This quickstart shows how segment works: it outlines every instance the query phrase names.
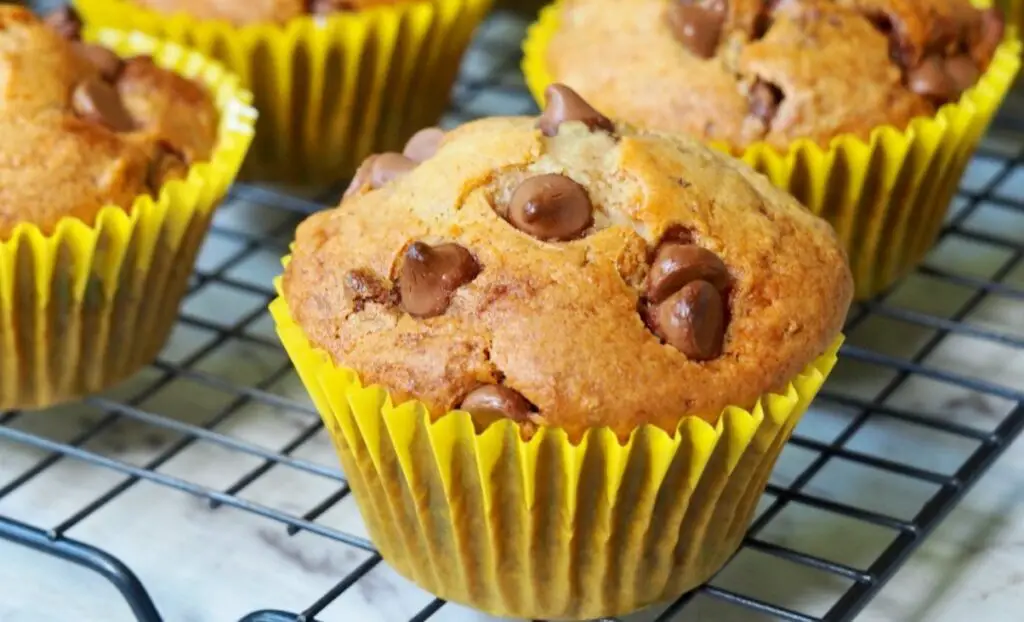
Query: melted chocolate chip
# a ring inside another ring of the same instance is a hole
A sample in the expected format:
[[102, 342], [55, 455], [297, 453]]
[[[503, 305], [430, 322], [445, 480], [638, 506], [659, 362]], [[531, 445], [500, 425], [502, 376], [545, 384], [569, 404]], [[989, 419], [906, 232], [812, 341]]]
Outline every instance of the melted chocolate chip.
[[469, 412], [478, 423], [487, 424], [506, 418], [518, 422], [528, 421], [528, 417], [533, 410], [532, 405], [520, 393], [502, 385], [484, 385], [472, 391], [463, 399], [459, 409]]
[[402, 308], [412, 316], [424, 318], [442, 314], [449, 306], [451, 297], [457, 288], [473, 280], [479, 273], [479, 266], [469, 251], [463, 247], [452, 243], [442, 244], [434, 247], [422, 242], [413, 242], [406, 251], [402, 265], [399, 281]]
[[392, 292], [376, 274], [366, 269], [356, 269], [346, 273], [344, 277], [344, 284], [346, 289], [353, 301], [353, 305], [357, 311], [361, 311], [367, 301], [379, 304], [390, 304], [394, 302]]
[[125, 107], [116, 89], [108, 83], [98, 78], [89, 78], [78, 85], [72, 95], [71, 105], [76, 114], [80, 117], [103, 125], [117, 132], [127, 132], [134, 129], [134, 121]]
[[958, 94], [974, 86], [980, 76], [980, 72], [974, 62], [969, 55], [965, 54], [951, 57], [945, 60], [944, 70]]
[[348, 198], [357, 194], [365, 187], [369, 186], [371, 190], [379, 188], [391, 181], [407, 173], [416, 167], [416, 162], [401, 154], [390, 152], [368, 156], [361, 164], [342, 198]]
[[158, 193], [163, 184], [171, 180], [183, 178], [187, 172], [187, 164], [183, 155], [170, 144], [165, 141], [160, 141], [157, 145], [147, 173], [147, 183], [154, 195]]
[[983, 65], [987, 65], [999, 44], [1003, 41], [1005, 34], [1005, 21], [1001, 10], [997, 7], [990, 7], [982, 12], [980, 37], [975, 49], [975, 58]]
[[700, 280], [691, 282], [656, 307], [655, 313], [656, 333], [691, 360], [704, 361], [712, 359], [720, 355], [725, 331], [725, 310], [722, 295], [710, 282]]
[[577, 92], [562, 84], [552, 84], [545, 89], [546, 105], [537, 125], [545, 136], [552, 137], [556, 135], [562, 123], [576, 121], [584, 123], [591, 131], [600, 129], [610, 133], [614, 133], [614, 124], [606, 117], [587, 103]]
[[417, 163], [401, 154], [389, 152], [378, 155], [374, 160], [372, 164], [370, 181], [372, 188], [376, 189], [381, 187], [393, 180], [406, 174], [415, 168]]
[[757, 9], [750, 24], [750, 41], [756, 41], [763, 39], [774, 24], [774, 12], [777, 10], [778, 0], [761, 0], [760, 5]]
[[894, 15], [878, 10], [871, 10], [864, 13], [865, 18], [888, 40], [889, 55], [893, 62], [903, 69], [913, 62], [916, 55], [912, 45], [907, 38], [901, 35], [902, 22], [897, 21]]
[[357, 194], [366, 186], [370, 183], [373, 164], [378, 155], [370, 155], [362, 162], [353, 177], [349, 185], [343, 195], [343, 199], [346, 199]]
[[308, 0], [307, 5], [307, 12], [313, 15], [329, 15], [333, 13], [352, 11], [357, 8], [354, 2], [350, 0]]
[[675, 39], [695, 55], [702, 58], [709, 58], [716, 53], [722, 34], [726, 15], [725, 2], [697, 3], [692, 0], [672, 0], [668, 3], [664, 18]]
[[570, 178], [559, 174], [545, 174], [526, 179], [514, 191], [509, 205], [508, 219], [517, 228], [539, 239], [563, 241], [579, 237], [593, 222], [593, 207], [586, 190]]
[[429, 127], [421, 130], [415, 133], [408, 141], [404, 147], [402, 155], [411, 160], [418, 163], [431, 158], [437, 151], [445, 135], [444, 131], [436, 127]]
[[907, 83], [910, 90], [939, 104], [947, 102], [955, 98], [959, 94], [952, 79], [946, 73], [944, 60], [938, 55], [925, 57], [918, 66], [907, 73]]
[[777, 113], [780, 104], [784, 96], [780, 88], [769, 82], [757, 79], [751, 88], [749, 96], [751, 114], [762, 121], [767, 126], [769, 126]]
[[652, 304], [659, 304], [689, 283], [699, 280], [709, 282], [719, 291], [724, 291], [728, 285], [729, 277], [727, 267], [716, 254], [699, 246], [669, 243], [662, 245], [657, 252], [648, 277], [647, 298]]
[[117, 79], [124, 66], [124, 61], [116, 54], [107, 48], [100, 45], [85, 43], [74, 43], [74, 49], [78, 55], [96, 67], [102, 77], [106, 80], [111, 82]]
[[59, 34], [63, 38], [70, 41], [75, 41], [80, 40], [83, 23], [79, 15], [75, 9], [69, 5], [66, 5], [46, 15], [44, 23]]
[[663, 245], [670, 243], [691, 244], [694, 242], [695, 236], [693, 228], [687, 226], [676, 224], [672, 224], [662, 234], [660, 243]]

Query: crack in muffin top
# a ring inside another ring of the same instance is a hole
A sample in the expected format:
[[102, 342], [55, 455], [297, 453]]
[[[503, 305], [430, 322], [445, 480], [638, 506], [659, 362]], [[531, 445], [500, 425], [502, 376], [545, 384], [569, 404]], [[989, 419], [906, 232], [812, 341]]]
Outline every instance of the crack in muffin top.
[[365, 384], [381, 384], [399, 400], [420, 398], [435, 416], [461, 406], [482, 426], [500, 416], [516, 420], [529, 430], [540, 424], [561, 427], [574, 437], [591, 427], [608, 426], [622, 436], [648, 422], [671, 431], [686, 414], [714, 422], [727, 404], [749, 408], [767, 391], [780, 390], [834, 341], [850, 303], [853, 282], [833, 230], [748, 167], [686, 138], [636, 131], [614, 124], [563, 87], [551, 87], [548, 112], [538, 118], [493, 118], [472, 122], [443, 135], [431, 129], [434, 152], [420, 135], [410, 142], [420, 148], [369, 158], [339, 207], [313, 215], [300, 225], [283, 281], [283, 294], [294, 318], [314, 346], [327, 352], [337, 365], [356, 370]]
[[617, 0], [564, 0], [557, 28], [543, 58], [554, 81], [568, 84], [614, 118], [646, 127], [687, 134], [741, 148], [761, 140], [781, 148], [802, 137], [824, 146], [835, 136], [848, 133], [866, 138], [875, 127], [889, 125], [902, 129], [915, 117], [933, 115], [941, 105], [958, 99], [987, 68], [1003, 35], [1003, 22], [996, 9], [978, 10], [967, 0], [632, 0], [627, 11]]

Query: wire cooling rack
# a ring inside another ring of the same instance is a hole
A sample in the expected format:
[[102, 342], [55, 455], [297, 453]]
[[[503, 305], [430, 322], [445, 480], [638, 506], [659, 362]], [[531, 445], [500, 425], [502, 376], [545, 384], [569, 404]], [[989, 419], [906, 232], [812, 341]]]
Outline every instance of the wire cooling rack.
[[[219, 215], [201, 255], [173, 337], [155, 364], [112, 391], [42, 413], [0, 413], [0, 620], [278, 621], [401, 622], [484, 620], [485, 616], [438, 600], [402, 580], [384, 564], [367, 538], [345, 481], [315, 413], [277, 341], [265, 308], [274, 295], [270, 284], [295, 226], [304, 215], [336, 203], [337, 190], [310, 198], [263, 187], [237, 184]], [[1020, 124], [1006, 116], [975, 158], [939, 243], [925, 265], [888, 293], [852, 309], [841, 363], [780, 460], [742, 550], [711, 583], [673, 603], [626, 619], [663, 622], [681, 619], [839, 621], [852, 620], [1022, 430], [1024, 415], [1024, 142], [1013, 132]], [[517, 67], [524, 19], [500, 12], [487, 21], [464, 65], [447, 125], [484, 115], [534, 112]], [[47, 595], [19, 611], [14, 592], [34, 592]]]

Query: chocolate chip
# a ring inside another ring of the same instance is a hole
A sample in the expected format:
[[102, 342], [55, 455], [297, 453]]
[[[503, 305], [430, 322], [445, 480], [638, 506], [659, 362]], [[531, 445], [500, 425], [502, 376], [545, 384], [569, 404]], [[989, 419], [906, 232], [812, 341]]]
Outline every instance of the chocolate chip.
[[307, 7], [308, 13], [315, 15], [329, 15], [333, 13], [352, 11], [358, 8], [352, 0], [309, 0]]
[[900, 67], [904, 69], [913, 62], [917, 55], [913, 45], [908, 38], [901, 34], [905, 28], [902, 21], [899, 21], [895, 13], [889, 13], [876, 9], [869, 9], [862, 14], [888, 41], [888, 49], [891, 60]]
[[373, 189], [379, 188], [391, 181], [404, 175], [416, 167], [417, 163], [401, 154], [389, 152], [378, 155], [374, 160], [372, 164], [370, 182]]
[[414, 169], [417, 163], [402, 154], [389, 152], [369, 156], [363, 161], [345, 192], [342, 198], [348, 198], [354, 195], [368, 185], [371, 189], [377, 189]]
[[727, 267], [715, 253], [695, 245], [671, 244], [663, 244], [657, 252], [648, 277], [647, 299], [657, 305], [692, 281], [702, 280], [710, 283], [719, 291], [724, 291], [728, 285], [729, 277]]
[[991, 7], [982, 11], [981, 22], [981, 30], [976, 48], [976, 59], [982, 64], [986, 66], [997, 48], [1002, 42], [1005, 36], [1005, 21], [1002, 11], [997, 7]]
[[974, 85], [980, 76], [980, 72], [974, 62], [969, 55], [965, 54], [951, 57], [945, 60], [944, 71], [950, 80], [957, 93], [961, 93]]
[[344, 277], [344, 285], [353, 301], [355, 309], [359, 312], [367, 302], [373, 302], [379, 304], [390, 304], [394, 302], [392, 292], [376, 274], [366, 269], [356, 269], [346, 273]]
[[944, 60], [938, 55], [925, 57], [918, 66], [908, 72], [907, 77], [908, 88], [913, 92], [929, 99], [938, 104], [946, 103], [957, 96], [957, 90], [951, 78], [946, 74]]
[[567, 86], [560, 84], [552, 84], [545, 89], [546, 106], [538, 122], [538, 127], [545, 136], [552, 137], [558, 134], [561, 123], [577, 121], [583, 123], [592, 131], [600, 129], [613, 134], [615, 130], [613, 122], [591, 106], [576, 92]]
[[672, 0], [668, 3], [664, 18], [675, 39], [695, 55], [702, 58], [709, 58], [716, 53], [722, 35], [726, 14], [724, 2], [696, 3], [691, 0]]
[[586, 190], [570, 178], [559, 174], [545, 174], [526, 179], [515, 189], [510, 202], [507, 219], [517, 228], [541, 240], [568, 240], [578, 237], [593, 223], [592, 204]]
[[784, 96], [780, 88], [769, 82], [757, 79], [752, 86], [749, 95], [750, 111], [753, 116], [763, 121], [766, 126], [770, 125], [776, 114], [779, 106]]
[[124, 62], [117, 54], [105, 47], [95, 44], [77, 42], [73, 45], [76, 53], [96, 67], [102, 77], [108, 81], [115, 81], [124, 67]]
[[438, 149], [445, 135], [444, 131], [436, 127], [429, 127], [421, 130], [417, 132], [409, 139], [404, 148], [402, 155], [415, 162], [422, 162], [432, 157]]
[[134, 129], [134, 122], [130, 114], [124, 106], [120, 96], [113, 86], [99, 78], [89, 78], [79, 84], [75, 89], [72, 95], [71, 105], [76, 114], [80, 117], [103, 125], [117, 132], [127, 132]]
[[532, 405], [520, 393], [502, 385], [484, 385], [472, 391], [463, 399], [460, 409], [470, 413], [478, 423], [487, 424], [503, 419], [510, 419], [517, 422], [525, 422], [533, 410]]
[[704, 361], [718, 357], [721, 351], [725, 328], [725, 311], [722, 295], [710, 282], [698, 280], [688, 284], [656, 307], [655, 316], [657, 334], [691, 360]]
[[76, 10], [69, 5], [66, 5], [48, 14], [44, 19], [44, 23], [59, 34], [63, 38], [70, 41], [75, 41], [80, 40], [83, 25], [80, 17]]
[[343, 195], [343, 199], [346, 199], [357, 194], [366, 186], [370, 184], [373, 165], [377, 155], [370, 155], [362, 162], [353, 177], [349, 185]]
[[695, 234], [692, 227], [676, 224], [672, 224], [663, 233], [661, 237], [661, 244], [675, 243], [682, 244], [692, 244], [695, 238]]
[[479, 274], [479, 266], [469, 251], [463, 247], [452, 243], [442, 244], [434, 247], [418, 241], [411, 244], [404, 255], [399, 281], [402, 308], [409, 314], [416, 317], [432, 317], [443, 313], [449, 305], [451, 297], [457, 288], [473, 280]]
[[155, 196], [163, 184], [171, 180], [184, 178], [187, 173], [187, 166], [184, 156], [169, 143], [165, 141], [161, 141], [156, 144], [154, 155], [150, 163], [147, 175], [147, 182]]
[[760, 11], [755, 15], [752, 26], [751, 41], [757, 41], [763, 39], [771, 28], [773, 24], [774, 20], [772, 13], [774, 9], [773, 3], [769, 2], [763, 4]]

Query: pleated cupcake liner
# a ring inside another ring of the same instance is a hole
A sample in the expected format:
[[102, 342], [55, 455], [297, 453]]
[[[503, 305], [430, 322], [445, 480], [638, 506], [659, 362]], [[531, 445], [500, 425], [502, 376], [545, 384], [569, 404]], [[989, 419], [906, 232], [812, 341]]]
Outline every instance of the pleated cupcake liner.
[[128, 0], [74, 0], [86, 23], [141, 31], [191, 47], [217, 59], [241, 77], [243, 85], [252, 90], [260, 114], [255, 142], [242, 173], [244, 177], [292, 184], [317, 185], [346, 180], [369, 153], [400, 150], [403, 144], [417, 130], [436, 123], [445, 110], [461, 59], [476, 28], [490, 8], [491, 0], [415, 0], [353, 12], [341, 12], [325, 17], [304, 16], [283, 24], [259, 24], [236, 26], [224, 21], [197, 19], [184, 14], [163, 15]]
[[[847, 252], [856, 285], [856, 299], [865, 299], [884, 291], [916, 267], [935, 244], [949, 206], [965, 170], [981, 138], [1013, 84], [1020, 66], [1021, 44], [1012, 30], [975, 86], [965, 91], [960, 100], [943, 106], [934, 116], [916, 118], [903, 130], [890, 126], [876, 127], [866, 140], [854, 135], [838, 135], [826, 148], [808, 140], [797, 140], [785, 152], [763, 142], [738, 151], [720, 143], [711, 145], [738, 157], [792, 195], [834, 227]], [[523, 46], [524, 57], [522, 65], [528, 87], [536, 100], [543, 106], [545, 88], [554, 81], [547, 67], [547, 47], [558, 29], [563, 0], [558, 1], [542, 10], [539, 19], [530, 28]]]
[[44, 407], [107, 388], [137, 371], [156, 357], [171, 331], [190, 273], [213, 212], [236, 175], [252, 139], [256, 114], [250, 105], [251, 95], [239, 85], [238, 78], [197, 52], [136, 33], [109, 30], [91, 31], [86, 33], [124, 56], [148, 54], [161, 66], [202, 82], [211, 90], [220, 116], [216, 146], [209, 161], [192, 165], [185, 179], [167, 182], [155, 200], [147, 195], [137, 197], [131, 206], [108, 205], [101, 209], [92, 225], [71, 216], [60, 220], [49, 235], [30, 222], [18, 225], [8, 240], [0, 242], [0, 410]]
[[651, 425], [638, 428], [624, 443], [609, 429], [592, 429], [575, 443], [560, 429], [543, 427], [527, 441], [513, 422], [501, 421], [478, 433], [467, 412], [453, 411], [432, 419], [424, 404], [414, 401], [396, 405], [384, 388], [361, 385], [357, 372], [335, 365], [326, 353], [311, 345], [281, 296], [269, 306], [281, 341], [324, 421], [369, 532], [384, 559], [402, 575], [436, 596], [499, 616], [534, 619], [587, 619], [623, 614], [676, 597], [706, 582], [738, 549], [781, 449], [834, 365], [841, 337], [779, 393], [765, 394], [751, 411], [730, 405], [714, 425], [694, 416], [684, 418], [672, 435]]
[[1006, 18], [1007, 26], [1013, 28], [1013, 34], [1019, 38], [1024, 27], [1024, 0], [996, 0], [995, 4], [1002, 10]]

